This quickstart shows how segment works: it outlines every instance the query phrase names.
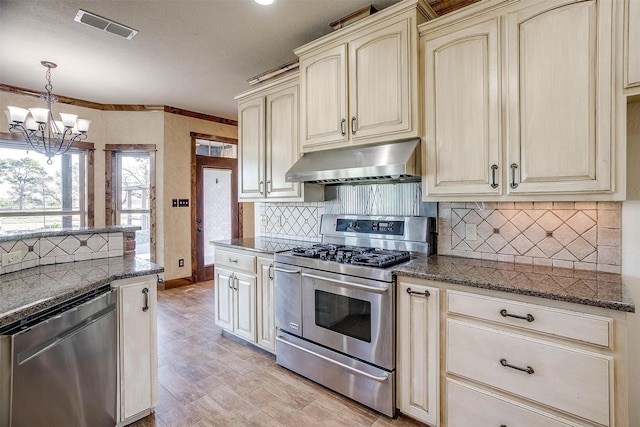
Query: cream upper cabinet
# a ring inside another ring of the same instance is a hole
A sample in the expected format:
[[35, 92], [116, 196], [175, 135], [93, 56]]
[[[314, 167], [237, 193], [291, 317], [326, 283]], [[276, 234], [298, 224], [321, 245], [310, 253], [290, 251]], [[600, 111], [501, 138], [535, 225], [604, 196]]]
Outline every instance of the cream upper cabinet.
[[346, 58], [347, 44], [342, 44], [324, 50], [310, 57], [301, 59], [300, 63], [301, 87], [301, 147], [304, 152], [311, 148], [333, 143], [346, 142], [348, 138], [347, 129], [347, 67]]
[[398, 285], [398, 343], [397, 347], [398, 355], [398, 408], [403, 413], [434, 426], [439, 424], [439, 404], [440, 365], [439, 354], [440, 320], [439, 316], [440, 292], [438, 288], [412, 283], [408, 283], [401, 280]]
[[317, 201], [322, 199], [323, 194], [319, 192], [304, 192], [302, 184], [285, 181], [285, 174], [299, 157], [299, 82], [298, 73], [293, 73], [265, 84], [259, 88], [237, 96], [238, 103], [239, 167], [239, 181], [238, 196], [240, 201]]
[[621, 56], [623, 2], [604, 0], [507, 1], [503, 0], [486, 0], [420, 26], [421, 79], [425, 108], [425, 156], [426, 173], [423, 179], [424, 200], [506, 201], [529, 200], [623, 200], [626, 196], [626, 129], [624, 121], [625, 108], [621, 87], [615, 88], [622, 77]]
[[[624, 38], [625, 42], [625, 87], [640, 87], [640, 0], [625, 0], [625, 34]], [[636, 89], [634, 93], [639, 94], [640, 90]]]
[[612, 80], [612, 34], [613, 2], [604, 0], [540, 2], [506, 15], [506, 67], [508, 118], [507, 124], [508, 194], [539, 194], [565, 192], [575, 193], [608, 191], [612, 189], [612, 109], [613, 105]]
[[300, 144], [302, 152], [306, 152], [341, 147], [347, 144], [364, 144], [393, 139], [419, 136], [417, 82], [417, 25], [425, 21], [430, 9], [420, 0], [409, 0], [392, 6], [300, 48], [294, 52], [300, 57], [301, 95], [301, 125]]
[[498, 45], [499, 23], [497, 17], [440, 35], [427, 35], [420, 40], [423, 53], [425, 84], [427, 95], [425, 100], [426, 120], [426, 144], [427, 168], [426, 183], [428, 195], [486, 194], [500, 195], [502, 191], [501, 178], [503, 171], [501, 159], [500, 107], [499, 90], [499, 58]]

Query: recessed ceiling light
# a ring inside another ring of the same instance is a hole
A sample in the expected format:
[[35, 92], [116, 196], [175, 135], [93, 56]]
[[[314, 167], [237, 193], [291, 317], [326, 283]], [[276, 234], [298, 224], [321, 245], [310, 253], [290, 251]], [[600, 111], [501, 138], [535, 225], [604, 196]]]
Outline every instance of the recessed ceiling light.
[[253, 0], [257, 3], [261, 5], [265, 5], [265, 6], [274, 4], [278, 0]]

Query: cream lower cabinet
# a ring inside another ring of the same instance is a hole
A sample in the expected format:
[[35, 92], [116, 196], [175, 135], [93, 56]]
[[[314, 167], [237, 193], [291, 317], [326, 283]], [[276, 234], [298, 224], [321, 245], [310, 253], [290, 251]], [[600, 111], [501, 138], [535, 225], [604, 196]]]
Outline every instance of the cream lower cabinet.
[[225, 330], [247, 341], [255, 344], [271, 352], [275, 352], [275, 326], [273, 300], [273, 257], [266, 255], [257, 258], [252, 252], [239, 249], [231, 249], [214, 246], [214, 289], [215, 323]]
[[[626, 344], [617, 336], [626, 336], [626, 313], [531, 297], [481, 290], [468, 291], [468, 287], [432, 281], [401, 277], [398, 281], [398, 407], [402, 413], [433, 426], [458, 427], [474, 426], [581, 427], [605, 426], [628, 427]], [[431, 295], [427, 298], [422, 296], [425, 290]]]
[[424, 198], [428, 200], [575, 200], [609, 200], [625, 198], [626, 149], [624, 121], [618, 118], [626, 112], [620, 89], [616, 91], [615, 82], [622, 78], [621, 67], [615, 66], [622, 49], [617, 45], [622, 28], [622, 2], [607, 0], [505, 1], [493, 0], [477, 4], [420, 27], [425, 107], [425, 136], [427, 170], [424, 179]]
[[440, 309], [440, 290], [437, 288], [399, 281], [398, 286], [398, 326], [397, 331], [398, 341], [397, 348], [398, 356], [397, 405], [401, 412], [431, 425], [435, 426], [439, 424], [440, 361], [439, 357], [440, 349]]
[[271, 352], [275, 352], [275, 331], [274, 290], [274, 262], [273, 258], [260, 258], [257, 259], [257, 299], [256, 303], [257, 311], [257, 344]]
[[117, 288], [118, 298], [118, 371], [119, 396], [117, 406], [118, 425], [126, 425], [149, 414], [157, 404], [157, 285], [155, 276], [146, 276], [116, 281], [112, 283], [112, 288]]

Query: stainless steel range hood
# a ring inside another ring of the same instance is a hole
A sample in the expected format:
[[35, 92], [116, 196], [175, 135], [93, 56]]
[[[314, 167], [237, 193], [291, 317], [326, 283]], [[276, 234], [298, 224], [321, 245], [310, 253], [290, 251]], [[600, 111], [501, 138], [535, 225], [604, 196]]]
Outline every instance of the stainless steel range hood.
[[359, 146], [306, 153], [286, 172], [285, 179], [289, 182], [307, 182], [323, 184], [370, 182], [375, 181], [379, 182], [408, 181], [417, 181], [421, 179], [420, 138], [414, 138], [405, 140], [368, 146]]

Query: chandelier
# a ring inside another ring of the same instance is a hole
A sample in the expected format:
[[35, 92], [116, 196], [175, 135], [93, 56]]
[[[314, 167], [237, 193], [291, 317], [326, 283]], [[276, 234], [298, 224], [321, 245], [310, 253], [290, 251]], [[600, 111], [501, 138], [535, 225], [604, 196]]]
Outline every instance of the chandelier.
[[9, 105], [6, 112], [10, 126], [10, 132], [22, 134], [27, 142], [35, 151], [48, 157], [47, 163], [52, 164], [51, 158], [56, 155], [66, 153], [71, 147], [74, 142], [86, 139], [90, 120], [80, 119], [75, 114], [59, 113], [61, 120], [55, 120], [52, 113], [52, 104], [57, 102], [57, 97], [52, 94], [51, 69], [56, 68], [57, 64], [42, 60], [41, 65], [47, 68], [46, 75], [47, 84], [44, 86], [47, 92], [40, 95], [46, 104], [46, 108], [32, 108], [26, 109]]

